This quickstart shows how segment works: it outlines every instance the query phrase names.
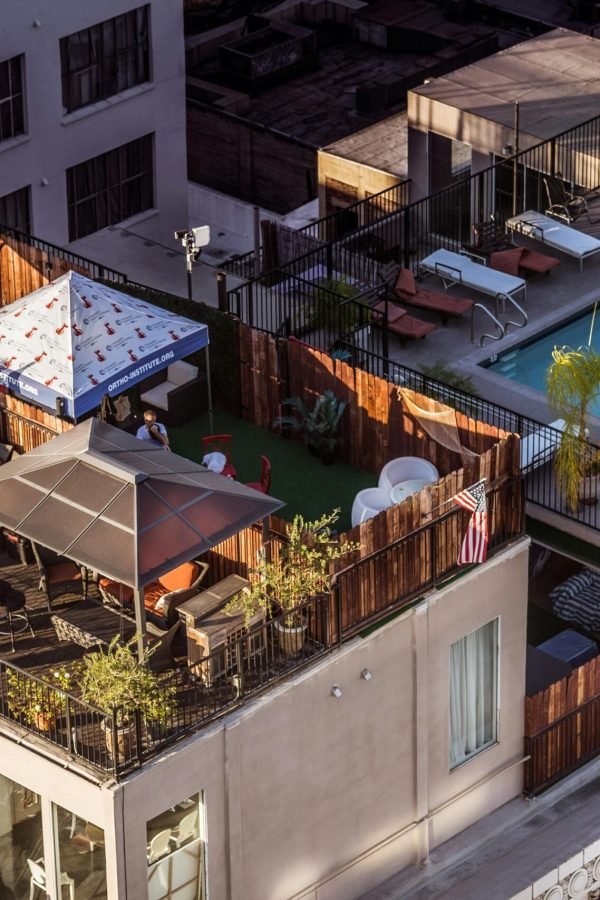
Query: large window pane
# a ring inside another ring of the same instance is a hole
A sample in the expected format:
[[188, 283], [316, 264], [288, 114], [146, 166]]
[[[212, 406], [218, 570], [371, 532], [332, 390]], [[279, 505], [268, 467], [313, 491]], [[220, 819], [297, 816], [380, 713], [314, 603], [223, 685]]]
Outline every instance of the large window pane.
[[25, 129], [24, 100], [22, 85], [22, 67], [25, 56], [21, 55], [0, 63], [0, 141], [11, 138], [23, 133]]
[[31, 878], [33, 872], [44, 872], [41, 808], [39, 796], [17, 783], [4, 776], [0, 777], [0, 897], [29, 898]]
[[153, 167], [152, 134], [82, 163], [67, 170], [67, 191], [69, 218], [69, 240], [73, 241], [102, 228], [114, 224], [152, 207], [153, 203]]
[[68, 112], [109, 97], [149, 80], [148, 6], [144, 6], [63, 38], [60, 43], [63, 104]]
[[168, 809], [147, 823], [148, 900], [205, 900], [205, 843], [202, 831], [202, 805], [199, 793]]
[[55, 805], [55, 826], [57, 837], [57, 848], [58, 852], [57, 869], [60, 873], [62, 896], [66, 898], [72, 896], [78, 900], [103, 900], [107, 897], [104, 831], [96, 825], [77, 816], [70, 811]]
[[449, 697], [450, 739], [450, 769], [455, 767], [497, 740], [498, 623], [497, 618], [451, 645], [450, 652]]
[[0, 225], [4, 225], [27, 233], [31, 233], [30, 204], [30, 187], [28, 186], [0, 198]]

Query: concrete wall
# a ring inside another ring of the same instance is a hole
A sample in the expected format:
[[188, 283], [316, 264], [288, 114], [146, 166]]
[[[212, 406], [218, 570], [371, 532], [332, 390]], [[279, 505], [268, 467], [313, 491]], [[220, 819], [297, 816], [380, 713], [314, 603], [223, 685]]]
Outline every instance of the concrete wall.
[[[155, 210], [127, 221], [139, 223], [135, 229], [158, 239], [171, 240], [173, 231], [187, 221], [183, 16], [181, 0], [152, 0], [150, 14], [151, 40], [151, 82], [67, 115], [63, 115], [61, 87], [59, 41], [61, 37], [142, 5], [142, 0], [104, 0], [101, 5], [65, 0], [50, 7], [45, 0], [3, 0], [0, 35], [0, 61], [24, 53], [27, 115], [27, 135], [0, 143], [0, 197], [31, 184], [33, 233], [60, 246], [66, 244], [68, 239], [65, 169], [151, 132], [155, 133]], [[42, 177], [49, 182], [42, 187]]]
[[[317, 900], [351, 900], [406, 865], [426, 857], [430, 849], [521, 792], [522, 776], [528, 541], [521, 541], [508, 551], [427, 598], [411, 610], [363, 638], [359, 638], [156, 761], [124, 784], [124, 830], [126, 835], [128, 897], [146, 876], [145, 822], [173, 804], [204, 789], [207, 809], [208, 883], [212, 900], [282, 900], [304, 897]], [[448, 673], [450, 644], [495, 617], [500, 617], [499, 742], [451, 773], [448, 764]], [[330, 694], [334, 683], [343, 690], [340, 700]], [[368, 682], [359, 676], [365, 667], [373, 674]]]
[[364, 199], [369, 195], [378, 193], [389, 188], [398, 183], [401, 179], [391, 173], [376, 169], [362, 163], [340, 157], [328, 151], [318, 151], [317, 158], [319, 193], [319, 217], [323, 217], [337, 211], [340, 207], [334, 203], [328, 195], [327, 186], [327, 179], [333, 179], [349, 186], [355, 193], [354, 201], [349, 198], [349, 203]]

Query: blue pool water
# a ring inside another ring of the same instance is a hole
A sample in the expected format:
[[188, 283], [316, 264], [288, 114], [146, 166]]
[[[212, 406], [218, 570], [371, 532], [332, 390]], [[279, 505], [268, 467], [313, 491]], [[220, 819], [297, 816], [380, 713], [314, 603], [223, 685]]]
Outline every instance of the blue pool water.
[[[486, 367], [497, 374], [534, 389], [545, 392], [546, 384], [546, 372], [552, 361], [552, 352], [555, 347], [567, 346], [573, 349], [588, 345], [593, 313], [593, 308], [581, 316], [562, 325], [550, 332], [538, 336], [520, 346], [491, 358]], [[595, 318], [591, 345], [600, 354], [600, 303]], [[600, 416], [600, 399], [589, 408], [593, 415]]]

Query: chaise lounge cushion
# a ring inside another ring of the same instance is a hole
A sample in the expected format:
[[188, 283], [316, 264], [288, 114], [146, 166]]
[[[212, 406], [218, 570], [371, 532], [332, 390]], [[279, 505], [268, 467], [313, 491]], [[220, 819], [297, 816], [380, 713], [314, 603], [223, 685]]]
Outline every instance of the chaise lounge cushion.
[[504, 250], [491, 253], [490, 258], [490, 264], [493, 269], [504, 272], [506, 274], [517, 276], [531, 274], [543, 274], [547, 273], [560, 264], [560, 260], [552, 256], [522, 247], [515, 247], [508, 250]]
[[[423, 337], [437, 328], [436, 324], [425, 322], [408, 314], [405, 309], [395, 304], [388, 304], [388, 326], [391, 331], [399, 336], [401, 341], [408, 338], [418, 339]], [[385, 301], [381, 301], [372, 308], [379, 312], [385, 314]], [[377, 324], [382, 324], [382, 319], [377, 318]]]
[[410, 269], [400, 268], [394, 287], [395, 291], [402, 294], [415, 295], [417, 292], [414, 276]]
[[[163, 616], [167, 595], [175, 591], [184, 591], [190, 589], [200, 574], [200, 567], [197, 563], [186, 562], [157, 579], [144, 587], [144, 605], [147, 611]], [[109, 595], [119, 602], [127, 605], [133, 602], [133, 589], [118, 582], [107, 578], [101, 578], [99, 584], [102, 592]]]

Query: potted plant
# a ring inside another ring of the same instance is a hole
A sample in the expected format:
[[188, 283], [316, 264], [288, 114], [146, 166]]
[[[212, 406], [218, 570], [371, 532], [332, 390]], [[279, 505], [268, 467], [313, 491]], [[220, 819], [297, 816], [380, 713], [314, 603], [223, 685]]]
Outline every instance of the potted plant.
[[568, 347], [555, 347], [553, 351], [553, 361], [547, 372], [547, 393], [550, 406], [558, 413], [565, 423], [555, 457], [555, 470], [558, 482], [572, 511], [577, 509], [578, 502], [597, 502], [598, 476], [600, 461], [596, 449], [588, 443], [586, 427], [590, 406], [600, 393], [600, 355], [590, 347], [584, 347], [574, 350]]
[[[128, 759], [135, 751], [135, 714], [137, 710], [145, 724], [164, 724], [173, 709], [175, 686], [163, 686], [147, 665], [153, 651], [148, 648], [140, 659], [131, 647], [137, 642], [137, 635], [126, 644], [120, 643], [118, 634], [107, 647], [99, 647], [96, 653], [85, 656], [81, 663], [80, 682], [82, 699], [106, 713], [108, 717], [103, 723], [108, 751], [113, 758]], [[114, 732], [117, 736], [117, 748], [114, 747]]]
[[66, 666], [61, 666], [51, 672], [49, 680], [45, 681], [23, 676], [21, 672], [14, 670], [8, 671], [8, 687], [7, 698], [9, 710], [12, 714], [25, 720], [28, 724], [33, 725], [40, 731], [46, 732], [50, 730], [65, 710], [67, 702], [67, 693], [73, 690], [73, 675]]
[[339, 430], [341, 417], [346, 407], [346, 402], [337, 398], [332, 390], [326, 389], [317, 399], [312, 410], [307, 406], [301, 398], [297, 396], [284, 400], [282, 405], [288, 407], [292, 410], [291, 414], [278, 417], [273, 421], [273, 427], [278, 427], [302, 433], [305, 444], [313, 455], [319, 456], [324, 464], [328, 464], [334, 461], [339, 442]]
[[360, 544], [353, 542], [341, 543], [331, 529], [338, 519], [340, 510], [336, 509], [314, 521], [307, 521], [298, 513], [286, 527], [287, 540], [276, 559], [268, 561], [263, 554], [254, 573], [258, 576], [249, 589], [236, 597], [226, 608], [230, 612], [244, 611], [247, 623], [258, 611], [263, 610], [269, 615], [279, 613], [273, 625], [278, 633], [280, 646], [284, 654], [294, 656], [301, 652], [304, 643], [307, 624], [301, 605], [317, 595], [330, 591], [331, 584], [331, 563], [346, 554], [360, 548]]

